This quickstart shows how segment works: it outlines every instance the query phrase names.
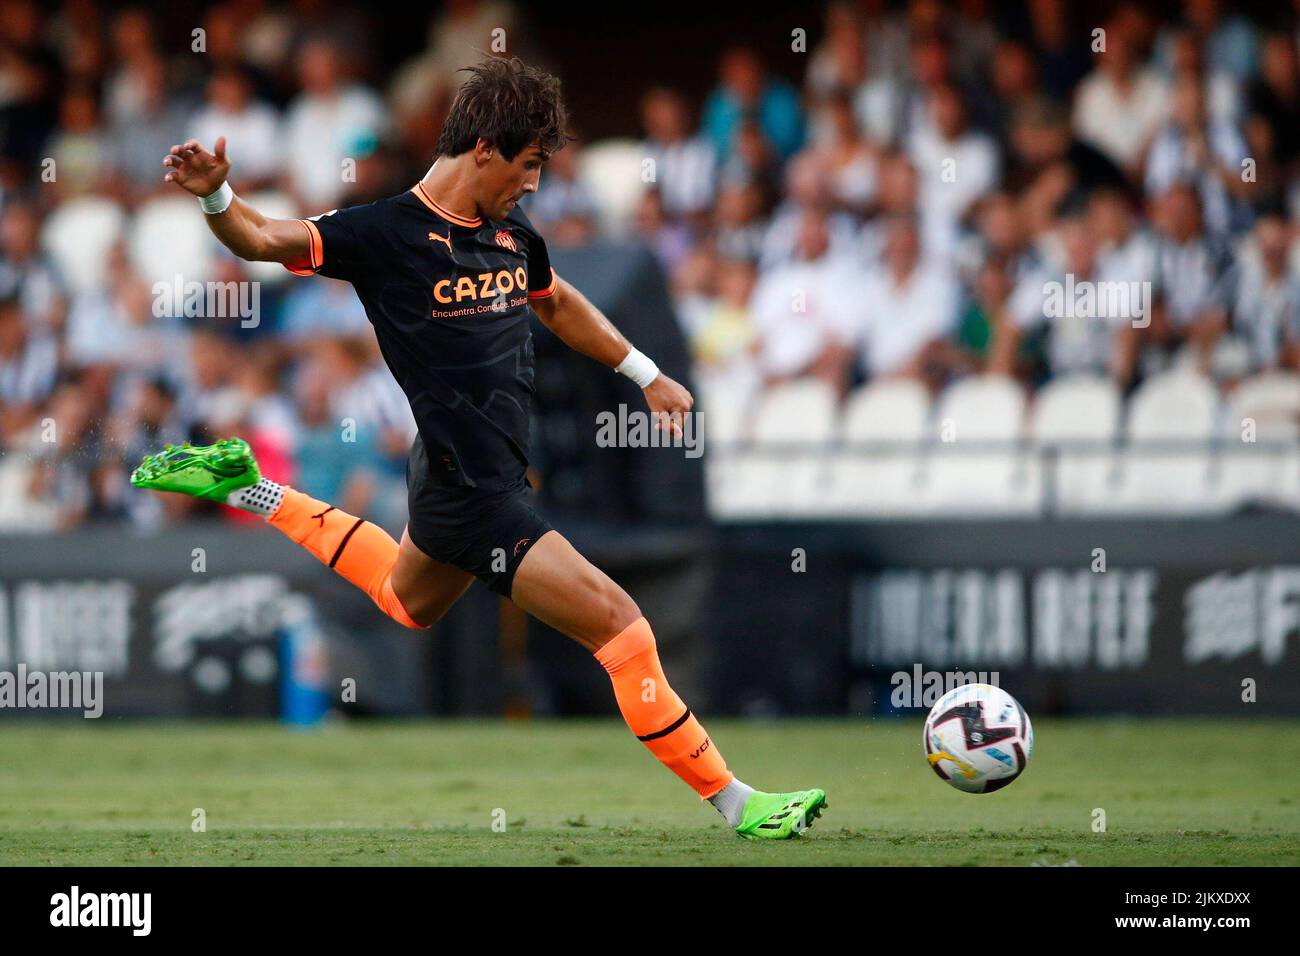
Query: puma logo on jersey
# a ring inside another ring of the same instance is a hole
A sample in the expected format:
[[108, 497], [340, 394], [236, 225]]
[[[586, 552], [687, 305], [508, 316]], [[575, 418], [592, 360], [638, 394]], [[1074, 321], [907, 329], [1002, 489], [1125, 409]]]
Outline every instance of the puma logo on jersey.
[[449, 254], [452, 254], [452, 247], [450, 241], [450, 234], [445, 237], [439, 236], [432, 231], [428, 233], [428, 240], [443, 243], [447, 247]]

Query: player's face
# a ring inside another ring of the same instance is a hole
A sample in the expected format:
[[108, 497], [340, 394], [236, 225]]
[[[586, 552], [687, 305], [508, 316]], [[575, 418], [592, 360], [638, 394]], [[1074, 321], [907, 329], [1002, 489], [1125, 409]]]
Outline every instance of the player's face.
[[536, 191], [539, 185], [541, 169], [547, 157], [535, 143], [523, 150], [511, 160], [506, 160], [498, 151], [494, 151], [485, 171], [485, 195], [481, 204], [491, 219], [503, 219], [526, 194]]

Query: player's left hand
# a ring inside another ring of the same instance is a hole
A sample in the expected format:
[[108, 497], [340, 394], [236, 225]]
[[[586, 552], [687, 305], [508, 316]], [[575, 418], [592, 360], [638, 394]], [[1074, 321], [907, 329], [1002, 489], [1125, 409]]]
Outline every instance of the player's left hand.
[[643, 390], [648, 404], [655, 421], [656, 430], [669, 429], [673, 437], [682, 437], [682, 426], [685, 414], [690, 411], [694, 403], [693, 397], [689, 391], [662, 372]]

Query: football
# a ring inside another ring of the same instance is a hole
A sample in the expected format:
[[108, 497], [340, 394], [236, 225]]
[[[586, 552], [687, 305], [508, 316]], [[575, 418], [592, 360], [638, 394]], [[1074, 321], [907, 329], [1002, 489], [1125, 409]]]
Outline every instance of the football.
[[1024, 770], [1033, 752], [1033, 729], [1025, 710], [1010, 694], [990, 684], [968, 684], [952, 689], [937, 701], [924, 722], [923, 743], [928, 762], [941, 779], [957, 789], [969, 793], [987, 793], [1003, 788], [1019, 777]]

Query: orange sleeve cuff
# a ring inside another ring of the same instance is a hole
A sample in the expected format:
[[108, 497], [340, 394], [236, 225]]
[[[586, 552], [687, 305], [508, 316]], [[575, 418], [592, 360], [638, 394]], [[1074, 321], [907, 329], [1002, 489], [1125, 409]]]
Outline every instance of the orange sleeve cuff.
[[529, 300], [549, 297], [554, 294], [558, 285], [558, 277], [553, 267], [551, 270], [551, 281], [548, 287], [542, 290], [532, 291], [528, 292], [527, 297]]
[[315, 274], [323, 263], [323, 243], [317, 226], [310, 220], [301, 219], [296, 221], [304, 226], [308, 234], [308, 259], [301, 261], [283, 263], [284, 267], [293, 274], [301, 276], [309, 276]]
[[641, 616], [595, 651], [593, 656], [612, 674], [618, 672], [632, 660], [648, 651], [655, 651], [656, 645], [652, 630], [645, 617]]

